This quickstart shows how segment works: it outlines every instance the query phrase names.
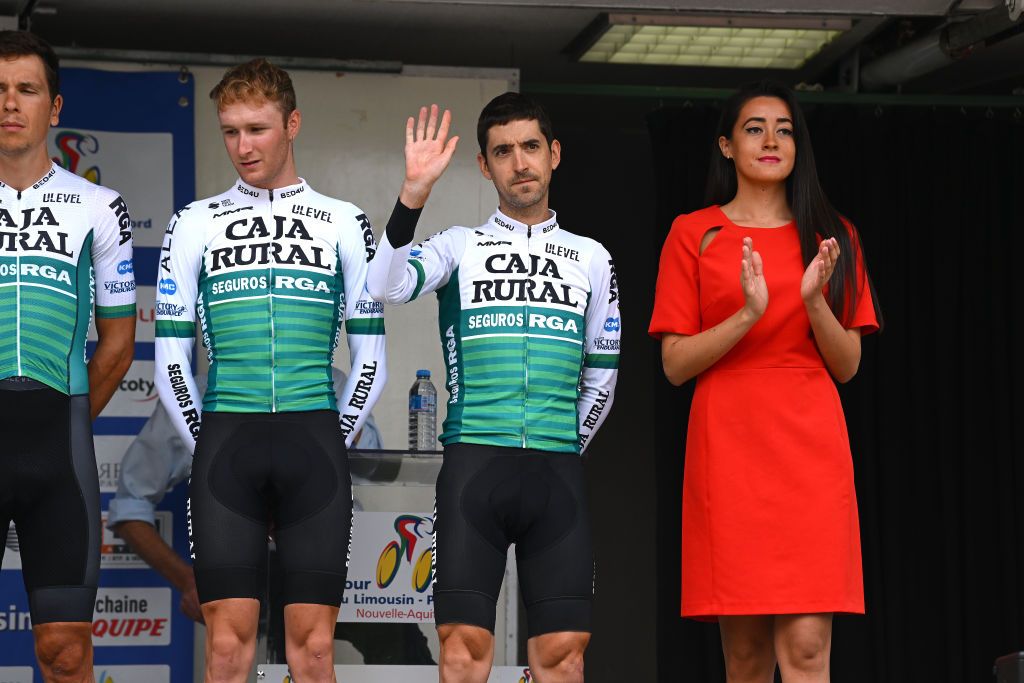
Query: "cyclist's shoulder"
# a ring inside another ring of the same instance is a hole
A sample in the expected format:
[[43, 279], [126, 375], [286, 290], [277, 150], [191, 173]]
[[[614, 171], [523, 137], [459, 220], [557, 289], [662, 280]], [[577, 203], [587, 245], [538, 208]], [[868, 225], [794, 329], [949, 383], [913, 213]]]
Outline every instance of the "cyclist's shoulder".
[[232, 188], [218, 194], [197, 199], [178, 209], [173, 216], [171, 221], [179, 227], [194, 223], [207, 224], [211, 221], [232, 214], [239, 214], [252, 209], [252, 203], [239, 199], [237, 194]]
[[587, 262], [594, 258], [609, 259], [610, 254], [606, 247], [597, 239], [568, 230], [560, 226], [559, 230], [553, 234], [550, 240], [565, 249], [571, 250], [581, 262]]
[[37, 183], [36, 188], [45, 186], [49, 192], [72, 193], [78, 194], [84, 204], [102, 204], [114, 209], [117, 203], [123, 202], [120, 194], [117, 190], [91, 181], [65, 169], [57, 164], [53, 164], [51, 172]]

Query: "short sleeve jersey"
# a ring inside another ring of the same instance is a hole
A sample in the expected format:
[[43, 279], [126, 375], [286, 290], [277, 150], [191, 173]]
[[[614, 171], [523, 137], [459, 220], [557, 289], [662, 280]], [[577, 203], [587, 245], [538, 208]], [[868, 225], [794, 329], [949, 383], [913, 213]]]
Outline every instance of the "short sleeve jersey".
[[25, 375], [70, 396], [89, 393], [85, 356], [85, 345], [94, 307], [97, 318], [136, 317], [135, 290], [132, 255], [132, 226], [126, 202], [114, 191], [94, 184], [53, 164], [44, 176], [22, 192], [0, 182], [0, 379]]

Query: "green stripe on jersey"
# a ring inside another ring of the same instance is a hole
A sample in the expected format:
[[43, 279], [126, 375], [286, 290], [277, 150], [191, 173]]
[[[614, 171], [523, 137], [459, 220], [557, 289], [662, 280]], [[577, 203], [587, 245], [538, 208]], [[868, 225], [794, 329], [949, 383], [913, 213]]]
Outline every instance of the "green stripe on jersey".
[[617, 369], [619, 364], [619, 354], [586, 354], [584, 361], [584, 366], [592, 368]]
[[161, 320], [156, 320], [155, 333], [156, 337], [191, 338], [195, 338], [195, 323], [191, 321]]
[[131, 304], [116, 306], [96, 306], [96, 318], [113, 318], [134, 317], [136, 314], [136, 306]]
[[419, 295], [425, 282], [425, 273], [423, 265], [417, 259], [409, 259], [409, 263], [413, 266], [417, 276], [417, 284], [409, 300], [412, 301], [416, 299]]
[[385, 335], [384, 318], [351, 318], [346, 320], [345, 324], [347, 333], [352, 334], [377, 335]]

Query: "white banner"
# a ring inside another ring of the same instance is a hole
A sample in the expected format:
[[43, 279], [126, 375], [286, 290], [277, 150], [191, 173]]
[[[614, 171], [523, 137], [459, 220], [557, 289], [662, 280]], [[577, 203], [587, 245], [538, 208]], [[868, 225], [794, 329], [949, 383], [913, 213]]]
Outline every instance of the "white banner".
[[98, 592], [93, 619], [93, 646], [129, 646], [170, 645], [171, 633], [170, 622], [171, 588], [109, 588], [101, 587]]
[[0, 683], [33, 683], [33, 669], [30, 667], [0, 667]]
[[131, 444], [135, 440], [135, 436], [119, 435], [100, 435], [94, 437], [94, 447], [97, 463], [100, 490], [103, 494], [116, 492], [120, 473], [121, 462], [126, 451]]
[[20, 570], [22, 567], [20, 547], [13, 522], [10, 522], [4, 541], [5, 545], [2, 564], [0, 569], [7, 570]]
[[354, 515], [351, 559], [345, 591], [338, 619], [344, 622], [399, 622], [412, 623], [433, 622], [433, 604], [432, 585], [433, 573], [432, 550], [433, 516], [422, 513], [369, 512], [356, 511]]
[[[337, 665], [335, 669], [337, 680], [346, 683], [438, 683], [438, 668], [434, 666], [381, 666]], [[494, 666], [486, 683], [531, 683], [533, 679], [527, 667]], [[257, 680], [267, 683], [294, 683], [288, 672], [287, 665], [272, 665], [266, 664], [257, 666]]]
[[[126, 541], [107, 528], [107, 509], [102, 512], [103, 526], [103, 531], [101, 547], [101, 569], [123, 569], [130, 568], [145, 569], [149, 567], [142, 558], [133, 552]], [[154, 514], [154, 521], [155, 529], [162, 539], [169, 547], [173, 547], [173, 512], [157, 510]]]
[[165, 665], [114, 666], [95, 665], [95, 683], [170, 683], [170, 667]]
[[132, 417], [149, 417], [156, 407], [158, 399], [154, 381], [154, 362], [145, 360], [135, 360], [127, 371], [103, 412], [103, 416]]

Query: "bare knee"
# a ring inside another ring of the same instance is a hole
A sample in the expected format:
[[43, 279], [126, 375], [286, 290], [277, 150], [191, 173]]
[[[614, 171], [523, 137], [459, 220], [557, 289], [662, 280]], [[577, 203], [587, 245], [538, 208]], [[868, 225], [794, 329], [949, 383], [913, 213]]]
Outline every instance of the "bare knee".
[[333, 670], [333, 633], [314, 632], [298, 640], [289, 639], [286, 648], [286, 654], [289, 665], [297, 680], [303, 681], [332, 680]]
[[724, 651], [726, 669], [729, 681], [746, 681], [767, 680], [769, 676], [773, 674], [775, 661], [774, 654], [771, 644], [757, 641], [732, 642]]
[[804, 633], [786, 638], [783, 642], [778, 644], [779, 656], [786, 667], [798, 671], [812, 673], [821, 673], [828, 669], [828, 642], [817, 634]]
[[45, 624], [34, 629], [36, 652], [44, 680], [55, 683], [81, 683], [90, 677], [92, 656], [90, 624], [77, 624], [69, 625]]
[[584, 653], [590, 638], [588, 633], [562, 632], [541, 635], [531, 638], [528, 643], [528, 650], [531, 668], [537, 676], [538, 681], [556, 683], [581, 683], [584, 679]]
[[218, 627], [209, 627], [207, 637], [207, 669], [210, 679], [215, 681], [233, 680], [249, 671], [255, 650], [255, 642], [247, 638], [245, 634], [223, 625]]
[[773, 617], [761, 615], [739, 615], [737, 616], [722, 616], [719, 620], [726, 671], [730, 683], [762, 683], [773, 680], [775, 666], [775, 655], [773, 639]]
[[442, 625], [437, 628], [441, 646], [440, 655], [440, 665], [445, 679], [456, 680], [465, 680], [469, 677], [474, 678], [476, 673], [489, 671], [493, 652], [493, 635], [485, 629], [467, 625]]

